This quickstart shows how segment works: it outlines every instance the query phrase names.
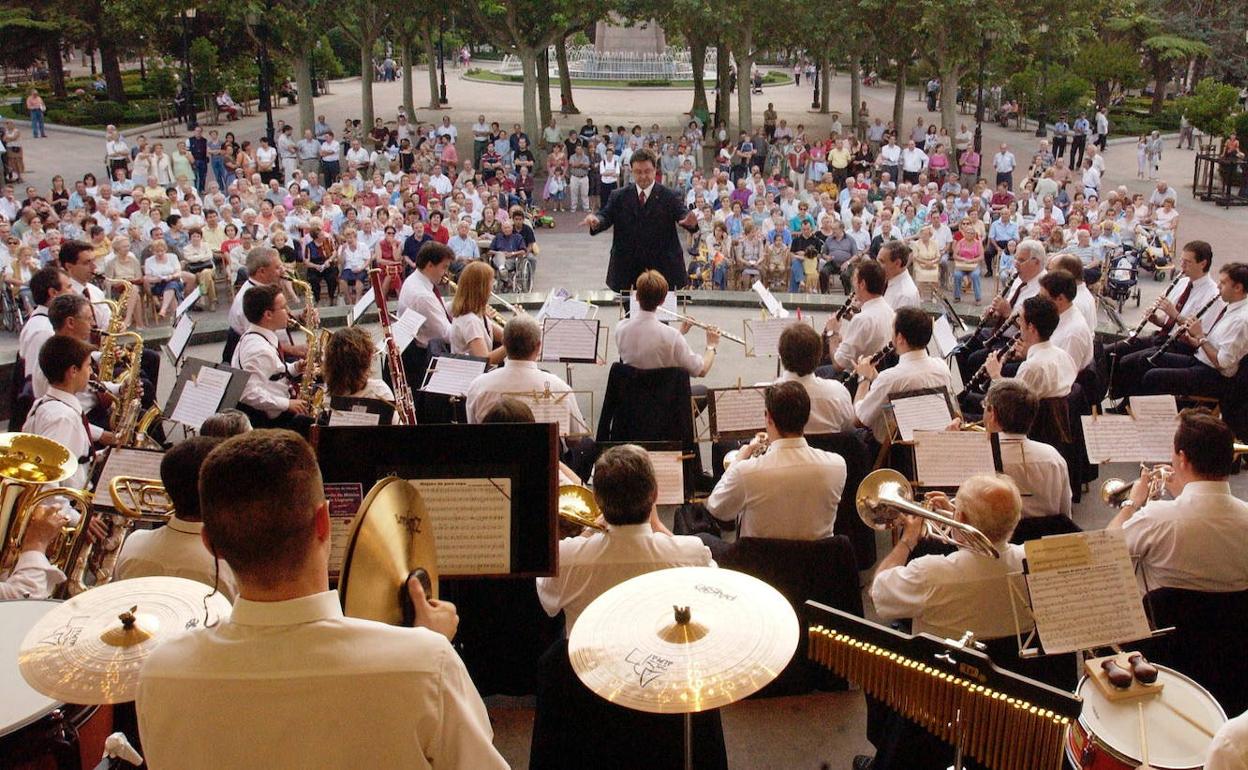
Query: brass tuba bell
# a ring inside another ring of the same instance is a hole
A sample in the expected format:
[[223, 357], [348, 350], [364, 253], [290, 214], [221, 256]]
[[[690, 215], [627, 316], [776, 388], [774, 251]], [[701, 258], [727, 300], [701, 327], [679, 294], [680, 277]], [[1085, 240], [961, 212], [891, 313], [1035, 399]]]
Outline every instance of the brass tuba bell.
[[0, 550], [0, 572], [11, 570], [20, 555], [21, 542], [31, 517], [39, 505], [50, 498], [63, 497], [76, 504], [82, 514], [77, 523], [63, 528], [61, 535], [50, 550], [49, 561], [64, 571], [86, 538], [87, 525], [92, 515], [91, 495], [83, 490], [49, 486], [72, 476], [78, 469], [78, 461], [65, 446], [51, 439], [31, 433], [0, 433]]
[[592, 491], [585, 486], [570, 484], [558, 487], [558, 507], [560, 537], [576, 537], [586, 528], [601, 532], [607, 529], [597, 522], [601, 512]]

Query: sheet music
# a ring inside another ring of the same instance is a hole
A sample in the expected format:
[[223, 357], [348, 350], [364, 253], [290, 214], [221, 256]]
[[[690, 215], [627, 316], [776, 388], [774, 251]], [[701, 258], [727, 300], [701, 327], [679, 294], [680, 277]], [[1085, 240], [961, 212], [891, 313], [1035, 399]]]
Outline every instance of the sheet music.
[[1122, 530], [1099, 530], [1037, 539], [1024, 544], [1029, 570], [1027, 581], [1034, 616], [1045, 654], [1056, 654], [1127, 642], [1148, 637], [1151, 631], [1143, 606], [1141, 593], [1134, 574]]
[[737, 433], [755, 433], [766, 429], [764, 394], [765, 388], [749, 387], [751, 388], [735, 388], [711, 391], [715, 429], [718, 434]]
[[[672, 314], [679, 314], [679, 309], [676, 295], [674, 291], [669, 291], [660, 307]], [[630, 316], [641, 309], [637, 303], [636, 292], [634, 291], [630, 293], [630, 301], [629, 310]], [[661, 320], [671, 316], [666, 316], [662, 313], [659, 313]]]
[[1134, 419], [1128, 415], [1099, 414], [1101, 415], [1081, 415], [1086, 450], [1089, 461], [1095, 464], [1110, 462], [1134, 462], [1139, 460], [1140, 453], [1137, 444], [1136, 426]]
[[535, 315], [535, 319], [540, 323], [548, 314], [552, 303], [564, 301], [571, 298], [573, 294], [563, 287], [555, 287], [549, 291], [541, 307]]
[[118, 476], [129, 476], [148, 479], [160, 480], [160, 464], [164, 456], [162, 452], [149, 451], [130, 448], [115, 447], [110, 450], [96, 485], [93, 497], [93, 506], [110, 508], [114, 507], [109, 488], [111, 481]]
[[939, 358], [944, 358], [950, 355], [957, 344], [957, 340], [950, 322], [946, 315], [941, 315], [934, 321], [932, 343]]
[[1173, 452], [1173, 438], [1178, 425], [1178, 411], [1174, 395], [1156, 395], [1154, 396], [1134, 396], [1130, 398], [1130, 410], [1136, 424], [1141, 462], [1161, 462], [1170, 460]]
[[683, 471], [683, 457], [681, 451], [648, 451], [655, 472], [657, 488], [657, 496], [656, 503], [662, 505], [679, 505], [685, 502]]
[[756, 280], [751, 287], [759, 296], [764, 306], [773, 318], [781, 319], [789, 317], [789, 311], [783, 307], [768, 288], [763, 285], [761, 281]]
[[972, 475], [996, 473], [990, 435], [985, 432], [961, 431], [934, 431], [920, 430], [914, 432], [915, 472], [918, 485], [926, 487], [957, 487]]
[[552, 300], [539, 320], [552, 319], [571, 319], [582, 320], [590, 318], [594, 313], [594, 307], [588, 302], [568, 298]]
[[598, 357], [598, 341], [600, 322], [595, 319], [569, 319], [549, 317], [542, 321], [542, 361], [571, 361], [596, 362]]
[[944, 431], [953, 420], [953, 415], [946, 395], [943, 391], [939, 393], [922, 394], [892, 400], [890, 404], [902, 441], [912, 441], [915, 430]]
[[1172, 420], [1177, 418], [1178, 412], [1175, 396], [1171, 394], [1161, 394], [1163, 395], [1131, 396], [1129, 400], [1131, 414], [1137, 419], [1147, 419]]
[[423, 391], [462, 397], [474, 379], [485, 371], [487, 361], [444, 357], [434, 357], [431, 362]]
[[375, 299], [374, 293], [374, 289], [370, 287], [366, 291], [357, 301], [349, 313], [348, 318], [348, 326], [352, 326], [363, 317], [363, 316], [374, 303]]
[[177, 307], [175, 311], [175, 319], [185, 315], [202, 295], [202, 288], [197, 286], [194, 290], [186, 295], [184, 299]]
[[226, 393], [231, 377], [231, 371], [216, 369], [205, 365], [192, 377], [187, 378], [170, 418], [187, 426], [198, 430], [204, 421], [216, 413]]
[[370, 412], [361, 406], [356, 406], [348, 410], [331, 409], [328, 423], [329, 427], [352, 426], [375, 426], [380, 424], [381, 415], [375, 412]]
[[[401, 353], [410, 345], [425, 322], [427, 318], [410, 307], [402, 313], [397, 320], [392, 323], [391, 328], [398, 349]], [[384, 344], [384, 337], [379, 344]]]
[[175, 363], [182, 359], [197, 322], [188, 315], [181, 315], [178, 320], [166, 344], [167, 348]]
[[511, 479], [503, 478], [432, 479], [414, 479], [410, 481], [417, 489], [432, 520], [439, 571], [443, 576], [510, 573], [511, 517]]
[[778, 346], [780, 338], [785, 329], [794, 324], [801, 323], [806, 323], [813, 326], [813, 318], [800, 319], [793, 317], [787, 318], [772, 318], [746, 321], [752, 334], [752, 355], [758, 357], [773, 357], [778, 356]]
[[554, 423], [558, 425], [560, 437], [575, 433], [585, 433], [585, 425], [573, 425], [571, 418], [571, 405], [575, 397], [573, 393], [547, 395], [549, 393], [516, 392], [503, 394], [517, 399], [529, 406], [533, 413], [535, 423]]

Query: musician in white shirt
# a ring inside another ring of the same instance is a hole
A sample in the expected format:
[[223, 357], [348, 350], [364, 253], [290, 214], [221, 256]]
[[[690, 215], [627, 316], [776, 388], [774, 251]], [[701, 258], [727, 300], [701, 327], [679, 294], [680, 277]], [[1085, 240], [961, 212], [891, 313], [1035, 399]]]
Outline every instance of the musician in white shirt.
[[1050, 339], [1054, 346], [1064, 350], [1069, 354], [1077, 369], [1081, 370], [1092, 364], [1093, 354], [1093, 332], [1087, 326], [1083, 316], [1075, 306], [1074, 301], [1077, 294], [1077, 277], [1064, 271], [1048, 272], [1041, 280], [1042, 294], [1052, 300], [1058, 309], [1059, 322]]
[[909, 271], [910, 247], [900, 240], [889, 240], [881, 246], [877, 259], [884, 269], [887, 285], [884, 295], [886, 302], [895, 311], [903, 307], [921, 307], [921, 299], [917, 286]]
[[404, 281], [398, 297], [399, 315], [410, 308], [421, 314], [425, 320], [418, 331], [413, 343], [426, 348], [432, 339], [449, 339], [452, 320], [449, 309], [441, 295], [440, 286], [454, 260], [454, 254], [448, 246], [434, 242], [424, 244], [416, 255], [416, 269]]
[[565, 614], [565, 632], [571, 630], [579, 616], [594, 599], [616, 585], [638, 575], [672, 567], [695, 566], [716, 566], [709, 549], [697, 537], [673, 535], [660, 521], [656, 511], [657, 484], [652, 463], [644, 448], [626, 444], [605, 449], [593, 466], [593, 492], [607, 527], [606, 531], [589, 536], [564, 538], [558, 544], [558, 574], [554, 577], [537, 579], [537, 595], [544, 609], [552, 618], [562, 610]]
[[213, 437], [195, 436], [176, 444], [163, 455], [160, 464], [160, 479], [174, 508], [174, 514], [165, 526], [153, 530], [137, 529], [126, 538], [117, 559], [114, 578], [119, 580], [149, 576], [170, 576], [188, 578], [216, 588], [232, 602], [238, 593], [230, 566], [208, 551], [201, 536], [203, 525], [200, 510], [198, 483], [200, 467], [207, 456], [223, 439]]
[[[1026, 300], [1040, 293], [1040, 280], [1044, 274], [1046, 251], [1044, 244], [1037, 240], [1028, 238], [1020, 242], [1016, 250], [1015, 261], [1016, 274], [1000, 296], [994, 298], [989, 308], [990, 320], [989, 328], [998, 330]], [[976, 371], [981, 367], [991, 351], [983, 345], [983, 340], [967, 339], [968, 344], [961, 346], [956, 356], [960, 371], [966, 373]]]
[[[144, 661], [136, 701], [145, 757], [150, 766], [193, 770], [222, 767], [317, 767], [506, 768], [505, 762], [494, 747], [487, 711], [450, 641], [459, 623], [453, 604], [428, 600], [416, 580], [408, 582], [418, 628], [404, 628], [344, 616], [337, 594], [328, 587], [331, 532], [329, 510], [315, 456], [307, 443], [288, 431], [256, 431], [229, 439], [210, 453], [201, 470], [201, 499], [205, 542], [234, 570], [240, 594], [228, 619], [172, 637]], [[369, 729], [342, 730], [342, 704], [350, 703], [351, 717]]]
[[851, 395], [843, 384], [835, 379], [817, 377], [814, 373], [822, 357], [822, 339], [812, 326], [799, 322], [787, 326], [781, 334], [778, 344], [779, 357], [784, 371], [774, 384], [790, 381], [798, 382], [805, 388], [811, 402], [809, 417], [804, 427], [803, 434], [814, 435], [852, 431], [857, 423]]
[[38, 600], [50, 597], [54, 589], [67, 578], [65, 574], [49, 562], [46, 553], [49, 547], [60, 537], [63, 526], [69, 522], [68, 515], [55, 505], [40, 505], [33, 512], [22, 536], [19, 556], [12, 569], [0, 582], [0, 600], [34, 599]]
[[1248, 770], [1248, 711], [1229, 720], [1218, 729], [1211, 742], [1203, 766], [1204, 770]]
[[[1050, 342], [1050, 338], [1059, 321], [1056, 305], [1049, 298], [1037, 296], [1025, 301], [1019, 317], [1019, 336], [1013, 347], [1007, 350], [1016, 356], [1021, 355], [1025, 357], [1012, 375], [1023, 383], [1041, 399], [1068, 396], [1078, 372], [1070, 355]], [[1005, 363], [1003, 355], [990, 355], [984, 364], [990, 378], [995, 381], [1003, 376]]]
[[239, 405], [257, 427], [310, 427], [309, 405], [302, 400], [290, 397], [290, 385], [302, 369], [302, 362], [285, 363], [279, 348], [277, 332], [286, 329], [290, 317], [285, 296], [279, 285], [252, 286], [244, 301], [244, 311], [249, 323], [234, 352], [231, 365], [250, 374]]
[[720, 335], [717, 328], [705, 328], [706, 346], [703, 355], [694, 354], [684, 336], [693, 327], [688, 321], [683, 322], [679, 332], [660, 321], [657, 312], [668, 292], [668, 283], [664, 276], [656, 270], [648, 270], [639, 276], [635, 285], [638, 309], [616, 325], [615, 341], [622, 363], [641, 369], [677, 367], [685, 369], [692, 377], [703, 377], [709, 372], [714, 362]]
[[833, 366], [838, 371], [847, 371], [853, 368], [861, 356], [876, 354], [888, 341], [893, 333], [894, 310], [883, 297], [887, 287], [884, 269], [878, 262], [868, 261], [860, 265], [854, 272], [854, 302], [861, 308], [852, 318], [843, 323], [834, 315], [825, 323], [825, 337], [832, 352]]
[[48, 266], [37, 271], [30, 279], [30, 288], [35, 307], [30, 316], [23, 325], [19, 337], [19, 354], [24, 363], [26, 377], [32, 379], [38, 369], [39, 353], [43, 345], [55, 332], [48, 318], [48, 305], [52, 299], [62, 293], [70, 291], [71, 285], [69, 276], [57, 266]]
[[542, 348], [542, 329], [530, 315], [520, 315], [509, 320], [504, 328], [502, 340], [506, 355], [505, 365], [480, 375], [473, 380], [466, 393], [466, 410], [468, 423], [479, 423], [495, 404], [509, 394], [544, 394], [548, 392], [558, 398], [563, 394], [562, 400], [568, 406], [570, 428], [577, 433], [587, 432], [589, 427], [569, 386], [560, 377], [537, 368]]
[[375, 399], [392, 403], [396, 400], [393, 391], [382, 379], [371, 377], [373, 361], [377, 354], [373, 339], [367, 331], [358, 325], [337, 330], [329, 337], [324, 349], [324, 377], [327, 395]]
[[1077, 292], [1073, 303], [1094, 336], [1098, 325], [1098, 308], [1096, 298], [1087, 287], [1082, 261], [1074, 254], [1059, 254], [1050, 258], [1047, 267], [1049, 272], [1063, 270], [1076, 278]]
[[860, 357], [854, 369], [861, 381], [855, 395], [855, 407], [858, 424], [871, 430], [876, 441], [882, 443], [890, 437], [883, 411], [894, 393], [930, 388], [944, 388], [952, 391], [950, 371], [946, 363], [927, 354], [926, 349], [933, 332], [932, 318], [919, 308], [909, 307], [897, 311], [891, 341], [898, 355], [898, 364], [879, 372], [866, 355]]
[[1070, 517], [1072, 512], [1072, 491], [1066, 461], [1054, 446], [1027, 438], [1038, 413], [1039, 399], [1023, 382], [1012, 379], [1004, 379], [993, 383], [983, 401], [983, 424], [988, 433], [998, 433], [1003, 446], [1013, 445], [1002, 450], [1002, 471], [1015, 481], [1022, 493], [1022, 517], [1044, 517], [1058, 514]]
[[[86, 388], [92, 372], [90, 345], [69, 336], [55, 335], [45, 343], [39, 354], [39, 367], [49, 383], [47, 393], [34, 402], [23, 428], [25, 432], [40, 435], [53, 440], [65, 447], [78, 462], [78, 467], [74, 474], [62, 482], [63, 486], [80, 489], [86, 488], [94, 449], [93, 434], [96, 430], [89, 430], [84, 412], [76, 394]], [[106, 431], [98, 431], [97, 442], [109, 445], [116, 443], [114, 435]]]
[[1210, 592], [1248, 591], [1248, 504], [1232, 494], [1228, 480], [1234, 464], [1234, 435], [1224, 422], [1202, 408], [1181, 411], [1175, 435], [1169, 476], [1163, 484], [1173, 500], [1149, 500], [1153, 469], [1144, 469], [1133, 486], [1128, 500], [1107, 527], [1122, 528], [1130, 554], [1139, 561], [1141, 581], [1146, 580], [1149, 589], [1164, 587]]
[[283, 270], [280, 256], [276, 250], [268, 247], [258, 246], [247, 251], [245, 268], [249, 277], [237, 290], [227, 318], [230, 329], [240, 336], [246, 331], [248, 322], [243, 311], [243, 301], [247, 292], [254, 286], [276, 284], [283, 278]]
[[[71, 291], [84, 296], [90, 304], [95, 328], [101, 330], [108, 330], [112, 315], [111, 309], [104, 301], [106, 297], [103, 291], [90, 282], [96, 275], [96, 259], [93, 246], [86, 242], [71, 240], [63, 243], [57, 260], [70, 278]], [[142, 300], [136, 297], [131, 300], [137, 302]]]

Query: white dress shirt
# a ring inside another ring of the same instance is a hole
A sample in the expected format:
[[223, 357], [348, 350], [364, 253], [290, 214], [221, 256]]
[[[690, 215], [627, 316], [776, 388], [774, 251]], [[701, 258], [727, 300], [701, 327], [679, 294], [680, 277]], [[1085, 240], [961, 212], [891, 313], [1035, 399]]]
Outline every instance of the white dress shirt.
[[[539, 369], [536, 361], [512, 359], [508, 358], [503, 366], [476, 377], [468, 388], [466, 395], [466, 410], [468, 423], [478, 423], [507, 393], [543, 393], [548, 389], [552, 394], [571, 393], [571, 388], [558, 376]], [[571, 426], [574, 432], [581, 433], [588, 429], [574, 394], [563, 399], [569, 405]]]
[[1072, 305], [1060, 314], [1058, 324], [1048, 341], [1055, 346], [1064, 350], [1069, 354], [1077, 370], [1081, 370], [1091, 364], [1093, 356], [1093, 335], [1078, 308]]
[[552, 618], [562, 609], [565, 613], [565, 634], [571, 630], [579, 616], [592, 601], [614, 586], [636, 576], [671, 567], [698, 566], [716, 566], [709, 549], [695, 536], [675, 536], [654, 532], [649, 522], [643, 524], [620, 526], [608, 525], [607, 531], [586, 537], [563, 538], [558, 545], [558, 575], [548, 578], [537, 578], [536, 587], [540, 603]]
[[246, 371], [251, 375], [246, 383], [240, 402], [263, 413], [270, 418], [275, 418], [290, 408], [290, 381], [288, 376], [280, 376], [276, 379], [271, 379], [276, 375], [286, 374], [291, 376], [295, 374], [294, 364], [286, 364], [280, 355], [276, 333], [251, 323], [242, 336], [233, 354], [232, 367]]
[[775, 439], [764, 454], [737, 461], [728, 468], [706, 501], [707, 510], [718, 519], [728, 521], [740, 519], [739, 536], [800, 540], [816, 540], [832, 536], [835, 517], [847, 475], [846, 461], [838, 455], [810, 447], [804, 437]]
[[1020, 275], [1015, 277], [1003, 295], [1013, 310], [1019, 310], [1025, 300], [1038, 295], [1041, 289], [1040, 279], [1046, 274], [1042, 271], [1029, 281], [1023, 281]]
[[1078, 372], [1073, 361], [1067, 352], [1047, 341], [1034, 344], [1028, 349], [1025, 360], [1020, 364], [1015, 376], [1024, 383], [1041, 399], [1068, 396]]
[[817, 435], [852, 431], [856, 424], [856, 416], [852, 398], [843, 384], [836, 380], [818, 377], [812, 374], [800, 377], [786, 370], [774, 384], [789, 381], [800, 382], [806, 390], [811, 402], [810, 414], [803, 432], [808, 435]]
[[[72, 278], [70, 280], [72, 292], [85, 297], [91, 304], [91, 308], [94, 319], [95, 328], [102, 330], [107, 330], [112, 317], [112, 310], [104, 301], [107, 297], [101, 289], [92, 284], [84, 284]], [[142, 301], [140, 297], [133, 297], [132, 302]]]
[[1248, 770], [1248, 712], [1231, 719], [1221, 726], [1212, 739], [1204, 764], [1204, 770]]
[[889, 280], [885, 291], [884, 298], [888, 305], [895, 311], [905, 307], [921, 307], [921, 299], [917, 286], [908, 270], [904, 270]]
[[115, 580], [149, 576], [167, 576], [187, 578], [211, 586], [215, 583], [222, 594], [232, 602], [238, 593], [231, 567], [223, 560], [215, 559], [203, 544], [201, 537], [203, 521], [187, 521], [174, 515], [165, 526], [155, 529], [136, 529], [125, 540], [115, 565]]
[[37, 306], [23, 326], [19, 335], [19, 353], [24, 362], [26, 377], [33, 377], [38, 368], [38, 357], [43, 345], [55, 333], [48, 318], [46, 306]]
[[343, 616], [337, 592], [328, 591], [286, 601], [254, 602], [239, 598], [228, 621], [167, 638], [145, 662], [140, 674], [137, 707], [145, 757], [152, 770], [234, 767], [339, 768], [506, 768], [506, 764], [493, 745], [488, 714], [460, 659], [445, 637], [429, 630], [398, 627]]
[[1221, 317], [1208, 313], [1204, 316], [1212, 324], [1212, 328], [1204, 325], [1207, 340], [1217, 351], [1217, 360], [1212, 362], [1201, 348], [1196, 354], [1197, 360], [1216, 369], [1225, 377], [1230, 378], [1235, 376], [1238, 371], [1240, 362], [1248, 352], [1248, 298], [1227, 305]]
[[249, 289], [260, 285], [249, 278], [238, 288], [228, 313], [228, 322], [231, 329], [241, 336], [247, 329], [249, 324], [243, 312], [243, 298]]
[[61, 482], [60, 486], [79, 489], [86, 488], [92, 448], [90, 435], [84, 423], [84, 416], [81, 404], [75, 395], [51, 386], [45, 395], [34, 402], [23, 428], [24, 432], [36, 434], [54, 440], [67, 448], [72, 456], [79, 461], [78, 468], [73, 475]]
[[395, 398], [393, 391], [382, 379], [376, 378], [369, 378], [363, 388], [355, 392], [350, 394], [350, 397], [377, 399], [394, 402]]
[[[943, 638], [961, 638], [964, 632], [971, 631], [982, 641], [1012, 636], [1016, 630], [1007, 577], [1009, 573], [1021, 571], [1024, 554], [1022, 546], [1005, 543], [996, 543], [1001, 558], [997, 559], [961, 549], [950, 555], [933, 555], [916, 558], [905, 565], [878, 572], [873, 581], [870, 593], [877, 612], [883, 620], [913, 618], [913, 633], [927, 632]], [[1024, 629], [1030, 628], [1031, 622], [1020, 619]]]
[[884, 409], [894, 393], [929, 388], [944, 388], [952, 390], [950, 370], [943, 360], [931, 357], [923, 350], [905, 352], [900, 355], [897, 365], [880, 372], [873, 382], [861, 381], [858, 388], [867, 388], [866, 395], [855, 406], [858, 421], [872, 430], [876, 440], [882, 443], [890, 437]]
[[471, 355], [469, 345], [473, 340], [481, 339], [488, 351], [491, 347], [493, 339], [487, 322], [479, 315], [475, 313], [465, 313], [455, 317], [450, 328], [449, 340], [452, 354], [459, 355]]
[[1167, 587], [1210, 592], [1242, 591], [1248, 588], [1248, 503], [1234, 497], [1227, 481], [1194, 481], [1188, 483], [1174, 500], [1150, 501], [1123, 524], [1126, 542], [1150, 588]]
[[[1186, 316], [1193, 316], [1208, 304], [1210, 300], [1219, 296], [1219, 290], [1216, 282], [1211, 275], [1205, 274], [1192, 282], [1192, 291], [1179, 314]], [[1165, 295], [1171, 302], [1176, 303], [1186, 289], [1190, 279], [1184, 277]], [[1216, 318], [1224, 303], [1218, 301], [1209, 307], [1202, 316], [1206, 324]]]
[[31, 599], [47, 599], [58, 585], [67, 578], [59, 569], [51, 565], [44, 553], [32, 550], [21, 552], [12, 570], [0, 583], [0, 600]]
[[652, 369], [674, 367], [684, 368], [692, 376], [700, 376], [705, 364], [703, 356], [694, 353], [683, 335], [677, 329], [662, 323], [657, 316], [657, 311], [647, 311], [637, 308], [630, 316], [616, 324], [615, 339], [621, 362], [640, 369]]
[[1089, 330], [1095, 335], [1098, 323], [1098, 315], [1096, 299], [1081, 279], [1078, 284], [1076, 297], [1073, 304], [1083, 318]]
[[908, 148], [903, 150], [901, 154], [902, 171], [919, 174], [926, 166], [928, 161], [928, 155], [922, 150], [916, 147], [912, 149]]
[[399, 314], [408, 309], [414, 309], [424, 317], [425, 321], [419, 329], [415, 338], [415, 344], [427, 347], [432, 339], [450, 339], [451, 320], [445, 303], [434, 294], [432, 281], [417, 269], [404, 280], [398, 298]]
[[1072, 515], [1072, 496], [1067, 463], [1055, 447], [1045, 443], [1032, 440], [1023, 435], [1002, 432], [1000, 436], [1003, 472], [1014, 480], [1022, 493], [1022, 517], [1040, 517], [1060, 514], [1068, 516]]
[[833, 355], [834, 362], [841, 370], [852, 370], [859, 357], [865, 355], [870, 356], [878, 352], [892, 339], [894, 332], [893, 328], [895, 312], [883, 296], [871, 298], [863, 304], [861, 310], [841, 327], [841, 341]]

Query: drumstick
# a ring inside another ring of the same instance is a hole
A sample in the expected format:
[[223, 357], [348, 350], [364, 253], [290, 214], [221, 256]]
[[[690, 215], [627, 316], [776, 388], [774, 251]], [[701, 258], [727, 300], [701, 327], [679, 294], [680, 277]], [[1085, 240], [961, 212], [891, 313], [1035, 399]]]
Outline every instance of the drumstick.
[[1139, 770], [1153, 770], [1149, 760], [1149, 752], [1147, 740], [1143, 703], [1137, 703], [1139, 724], [1142, 760]]
[[1164, 700], [1159, 700], [1160, 703], [1172, 712], [1187, 722], [1205, 735], [1212, 739], [1214, 732], [1190, 716]]

